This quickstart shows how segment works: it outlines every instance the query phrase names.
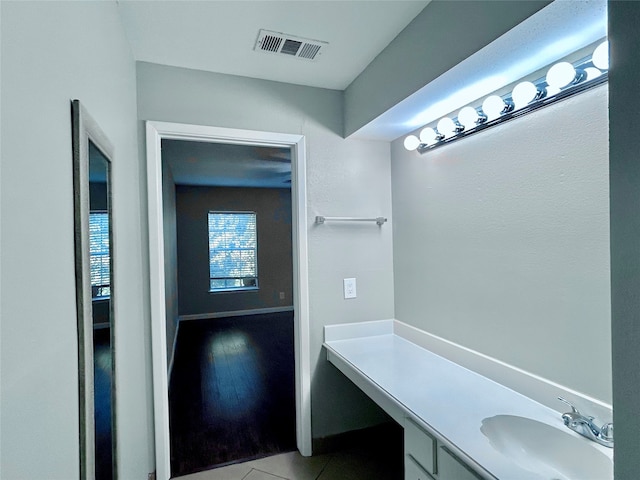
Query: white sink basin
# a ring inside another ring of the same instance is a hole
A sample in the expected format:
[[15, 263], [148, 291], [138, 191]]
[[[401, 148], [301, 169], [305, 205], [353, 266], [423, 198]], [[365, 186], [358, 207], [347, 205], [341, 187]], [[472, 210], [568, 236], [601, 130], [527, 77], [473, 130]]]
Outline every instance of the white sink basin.
[[492, 447], [522, 468], [540, 475], [550, 480], [602, 480], [613, 479], [613, 463], [609, 457], [590, 444], [588, 439], [581, 438], [547, 424], [523, 417], [508, 415], [498, 415], [493, 417], [485, 418], [482, 422], [481, 431], [489, 440]]

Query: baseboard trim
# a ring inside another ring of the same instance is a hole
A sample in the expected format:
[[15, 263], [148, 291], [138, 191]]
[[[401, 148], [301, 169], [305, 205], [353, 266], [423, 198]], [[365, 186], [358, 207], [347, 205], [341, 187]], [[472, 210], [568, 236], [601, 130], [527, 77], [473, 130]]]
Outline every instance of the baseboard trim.
[[287, 312], [295, 310], [293, 306], [284, 306], [282, 307], [274, 307], [255, 309], [238, 310], [234, 311], [216, 312], [197, 314], [179, 315], [179, 321], [199, 320], [219, 318], [230, 317], [276, 313]]

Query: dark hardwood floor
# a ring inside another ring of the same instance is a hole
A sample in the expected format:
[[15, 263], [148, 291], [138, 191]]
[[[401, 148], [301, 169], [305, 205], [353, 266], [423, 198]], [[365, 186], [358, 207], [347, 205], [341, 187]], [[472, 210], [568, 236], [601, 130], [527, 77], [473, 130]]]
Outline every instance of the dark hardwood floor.
[[96, 455], [95, 460], [96, 480], [112, 480], [113, 476], [112, 461], [112, 403], [111, 398], [112, 376], [112, 357], [110, 345], [110, 328], [94, 329], [94, 398], [95, 426], [95, 435]]
[[295, 413], [293, 312], [216, 319], [183, 321], [180, 326], [169, 390], [172, 476], [182, 475], [234, 462], [295, 450]]

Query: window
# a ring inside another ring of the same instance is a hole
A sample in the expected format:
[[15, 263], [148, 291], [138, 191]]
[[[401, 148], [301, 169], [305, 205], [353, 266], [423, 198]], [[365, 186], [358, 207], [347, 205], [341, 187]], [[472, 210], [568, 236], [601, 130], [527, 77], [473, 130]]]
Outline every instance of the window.
[[209, 212], [208, 217], [210, 281], [210, 291], [225, 291], [257, 289], [257, 249], [256, 214], [252, 212]]
[[90, 257], [90, 273], [93, 299], [110, 297], [110, 256], [109, 233], [109, 226], [108, 213], [100, 211], [91, 211], [89, 217]]

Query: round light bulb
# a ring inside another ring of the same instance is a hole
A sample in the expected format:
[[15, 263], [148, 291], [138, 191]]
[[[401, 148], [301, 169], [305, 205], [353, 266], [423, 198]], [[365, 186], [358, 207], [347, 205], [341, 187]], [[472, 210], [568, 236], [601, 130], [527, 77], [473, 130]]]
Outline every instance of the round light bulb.
[[405, 138], [404, 142], [404, 146], [406, 150], [412, 151], [417, 149], [420, 144], [420, 139], [414, 135], [410, 135]]
[[552, 66], [549, 70], [546, 76], [546, 83], [554, 89], [559, 89], [565, 87], [573, 82], [576, 77], [576, 72], [574, 66], [567, 62], [561, 62]]
[[466, 106], [460, 110], [458, 116], [458, 120], [465, 128], [465, 130], [469, 130], [476, 127], [479, 118], [480, 118], [476, 109], [470, 106]]
[[609, 44], [607, 40], [598, 46], [594, 51], [592, 57], [592, 61], [595, 67], [601, 70], [609, 70]]
[[483, 112], [487, 115], [489, 121], [499, 117], [506, 109], [506, 105], [502, 98], [496, 95], [493, 95], [486, 98], [482, 104], [482, 108]]
[[521, 108], [527, 105], [534, 100], [535, 100], [539, 93], [537, 87], [531, 82], [526, 81], [520, 83], [513, 89], [512, 96], [513, 101], [516, 109]]
[[420, 141], [425, 144], [430, 145], [436, 143], [439, 139], [439, 135], [434, 129], [430, 127], [425, 127], [420, 133]]
[[547, 86], [545, 90], [546, 92], [546, 97], [549, 98], [554, 96], [559, 93], [560, 93], [560, 88], [551, 86]]
[[584, 71], [586, 75], [586, 81], [589, 81], [594, 79], [600, 76], [602, 73], [598, 68], [592, 67], [586, 67]]
[[444, 117], [438, 122], [437, 126], [437, 130], [447, 138], [452, 137], [456, 133], [457, 127], [456, 123], [452, 119], [448, 117]]

